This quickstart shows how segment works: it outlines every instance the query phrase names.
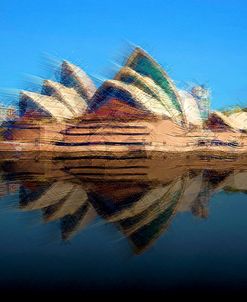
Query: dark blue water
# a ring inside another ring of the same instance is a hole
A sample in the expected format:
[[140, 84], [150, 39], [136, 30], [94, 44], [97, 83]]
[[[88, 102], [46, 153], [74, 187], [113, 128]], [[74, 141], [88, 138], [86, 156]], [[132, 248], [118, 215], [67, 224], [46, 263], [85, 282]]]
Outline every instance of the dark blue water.
[[126, 180], [98, 178], [78, 175], [53, 177], [54, 170], [49, 173], [28, 173], [26, 167], [6, 166], [1, 171], [0, 210], [0, 286], [2, 290], [11, 288], [23, 290], [83, 292], [98, 291], [165, 291], [170, 293], [180, 291], [227, 291], [232, 292], [245, 289], [247, 282], [247, 172], [238, 168], [226, 171], [196, 170], [176, 173], [169, 179], [154, 181], [139, 179]]

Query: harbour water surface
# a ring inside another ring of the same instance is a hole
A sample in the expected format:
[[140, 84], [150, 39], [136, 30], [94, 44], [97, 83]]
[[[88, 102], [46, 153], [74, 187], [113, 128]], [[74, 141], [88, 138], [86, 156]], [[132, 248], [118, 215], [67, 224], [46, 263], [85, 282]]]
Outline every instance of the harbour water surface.
[[86, 160], [26, 161], [1, 161], [0, 207], [0, 270], [0, 286], [2, 290], [14, 289], [24, 291], [91, 292], [133, 291], [150, 292], [225, 291], [233, 292], [245, 289], [247, 281], [247, 169], [240, 165], [220, 164], [206, 168], [177, 165], [176, 161], [169, 167], [164, 164], [140, 158], [117, 161], [102, 159], [91, 161]]

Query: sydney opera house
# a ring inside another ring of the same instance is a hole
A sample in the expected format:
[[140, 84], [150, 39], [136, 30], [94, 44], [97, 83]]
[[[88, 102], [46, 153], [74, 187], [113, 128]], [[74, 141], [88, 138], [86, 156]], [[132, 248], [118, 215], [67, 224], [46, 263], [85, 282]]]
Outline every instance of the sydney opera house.
[[2, 158], [11, 158], [13, 152], [25, 157], [49, 157], [60, 156], [71, 157], [81, 154], [95, 154], [122, 155], [134, 152], [143, 152], [147, 154], [203, 154], [244, 154], [247, 150], [247, 113], [245, 108], [227, 112], [211, 111], [208, 91], [202, 86], [195, 87], [190, 91], [179, 90], [159, 64], [140, 48], [135, 48], [113, 79], [104, 81], [98, 89], [93, 82], [85, 72], [78, 67], [66, 61], [62, 62], [59, 82], [45, 80], [40, 93], [25, 91], [20, 91], [19, 104], [19, 117], [14, 121], [3, 124], [3, 136], [0, 142], [0, 153]]

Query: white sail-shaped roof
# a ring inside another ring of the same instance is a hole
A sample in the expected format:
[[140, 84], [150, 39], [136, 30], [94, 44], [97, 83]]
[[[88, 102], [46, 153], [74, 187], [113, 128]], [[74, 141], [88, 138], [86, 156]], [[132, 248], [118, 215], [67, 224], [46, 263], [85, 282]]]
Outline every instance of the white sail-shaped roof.
[[97, 91], [93, 97], [90, 106], [91, 111], [95, 110], [104, 104], [111, 98], [119, 99], [137, 107], [139, 106], [148, 112], [152, 112], [154, 115], [165, 116], [169, 118], [180, 126], [186, 126], [190, 124], [202, 127], [202, 122], [199, 114], [199, 110], [196, 105], [191, 112], [191, 118], [189, 115], [189, 109], [192, 104], [195, 105], [194, 99], [188, 98], [188, 104], [185, 104], [186, 100], [182, 100], [180, 94], [171, 80], [165, 72], [149, 55], [139, 48], [136, 48], [132, 54], [131, 54], [123, 68], [118, 72], [114, 79], [105, 81], [101, 87]]
[[241, 111], [237, 113], [233, 113], [229, 115], [227, 115], [223, 113], [218, 111], [214, 111], [212, 114], [221, 119], [224, 123], [225, 124], [234, 130], [247, 130], [247, 112]]
[[241, 111], [239, 112], [230, 114], [229, 117], [229, 119], [239, 128], [237, 129], [241, 129], [246, 130], [247, 128], [247, 112], [243, 111]]
[[[29, 99], [52, 117], [58, 120], [62, 120], [76, 118], [82, 115], [89, 109], [91, 112], [97, 109], [111, 99], [119, 100], [144, 111], [159, 116], [169, 118], [180, 126], [186, 126], [191, 125], [203, 128], [203, 124], [197, 102], [190, 92], [178, 91], [173, 83], [161, 66], [154, 61], [149, 55], [140, 48], [136, 48], [129, 57], [125, 65], [117, 74], [114, 79], [105, 81], [97, 91], [95, 85], [83, 70], [67, 61], [63, 61], [61, 68], [61, 79], [59, 83], [48, 80], [44, 81], [42, 94], [30, 92], [22, 92], [22, 95]], [[237, 117], [232, 116], [224, 117], [232, 125], [237, 126], [246, 120], [246, 113], [241, 114]], [[119, 111], [119, 106], [114, 107]]]
[[123, 67], [115, 77], [115, 80], [118, 80], [125, 83], [134, 85], [158, 100], [162, 105], [167, 112], [167, 116], [171, 118], [174, 121], [180, 124], [181, 124], [183, 118], [181, 112], [176, 109], [173, 105], [170, 98], [166, 92], [150, 78], [146, 76], [143, 76], [138, 73], [132, 69], [128, 67]]
[[42, 95], [41, 94], [27, 91], [21, 91], [21, 93], [20, 98], [21, 98], [20, 102], [22, 102], [22, 99], [27, 99], [35, 104], [42, 109], [47, 112], [50, 116], [59, 121], [61, 121], [65, 119], [69, 119], [74, 117], [74, 114], [69, 108], [54, 97], [50, 96]]
[[59, 83], [51, 81], [52, 80], [45, 80], [43, 83], [43, 90], [44, 94], [55, 97], [56, 98], [66, 106], [69, 110], [73, 112], [75, 116], [79, 116], [85, 112], [87, 108], [87, 104], [85, 100], [80, 96], [74, 88], [69, 88]]
[[79, 94], [83, 97], [89, 101], [95, 92], [96, 88], [93, 82], [83, 70], [77, 66], [76, 66], [72, 64], [67, 61], [63, 61], [62, 65], [61, 66], [61, 83], [66, 86], [69, 87], [76, 89]]
[[183, 90], [179, 90], [178, 92], [180, 96], [180, 99], [182, 103], [184, 113], [186, 117], [187, 123], [194, 125], [201, 128], [203, 127], [203, 123], [200, 112], [197, 102], [193, 96], [188, 92]]
[[[93, 98], [90, 105], [91, 110], [94, 110], [98, 108], [110, 99], [115, 97], [115, 93], [117, 93], [119, 99], [133, 105], [142, 109], [145, 111], [150, 112], [156, 115], [163, 116], [167, 116], [167, 111], [163, 105], [155, 98], [146, 93], [142, 90], [133, 85], [128, 84], [115, 80], [109, 80], [105, 81]], [[121, 92], [123, 96], [124, 95], [121, 99]], [[107, 89], [111, 89], [108, 92]]]
[[[142, 75], [151, 78], [156, 84], [160, 86], [169, 97], [175, 109], [183, 113], [183, 108], [180, 97], [175, 86], [172, 81], [167, 74], [159, 64], [150, 56], [143, 50], [137, 47], [129, 57], [125, 65], [129, 67], [137, 72]], [[186, 123], [186, 118], [184, 115], [184, 117]]]

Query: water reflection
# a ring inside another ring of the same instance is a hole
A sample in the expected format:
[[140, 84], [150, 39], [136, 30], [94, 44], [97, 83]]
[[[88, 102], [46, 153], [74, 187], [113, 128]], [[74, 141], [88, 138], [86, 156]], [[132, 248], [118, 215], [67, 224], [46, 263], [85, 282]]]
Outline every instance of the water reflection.
[[110, 158], [86, 158], [82, 159], [74, 158], [67, 160], [59, 158], [49, 161], [38, 161], [22, 160], [1, 162], [1, 175], [0, 196], [2, 197], [19, 191], [19, 211], [41, 211], [44, 223], [59, 221], [62, 241], [71, 239], [74, 235], [82, 230], [99, 216], [109, 223], [113, 224], [131, 244], [134, 253], [138, 254], [143, 252], [155, 243], [158, 238], [168, 230], [170, 224], [177, 213], [187, 211], [191, 211], [194, 215], [204, 219], [208, 217], [208, 204], [213, 195], [223, 190], [227, 192], [247, 192], [247, 167], [245, 158], [228, 158], [223, 161], [216, 159], [212, 162], [205, 158], [193, 161], [161, 159], [149, 159], [142, 156], [134, 156], [127, 158], [114, 159]]

